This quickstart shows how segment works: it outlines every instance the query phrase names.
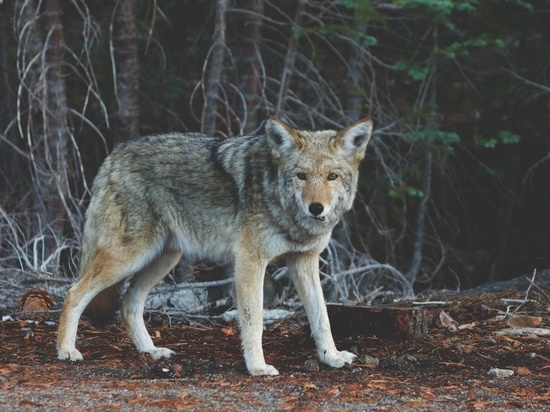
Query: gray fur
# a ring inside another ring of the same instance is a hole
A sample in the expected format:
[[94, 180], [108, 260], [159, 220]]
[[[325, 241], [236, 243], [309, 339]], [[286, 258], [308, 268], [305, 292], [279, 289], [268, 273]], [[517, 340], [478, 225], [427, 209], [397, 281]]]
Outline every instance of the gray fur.
[[171, 356], [171, 350], [154, 346], [143, 324], [143, 303], [148, 292], [177, 262], [182, 253], [188, 258], [235, 263], [236, 287], [246, 364], [251, 374], [258, 375], [279, 373], [264, 362], [261, 346], [261, 288], [265, 266], [277, 257], [286, 259], [310, 320], [321, 360], [337, 368], [354, 359], [350, 353], [337, 351], [333, 343], [320, 287], [318, 271], [318, 255], [327, 245], [333, 228], [345, 212], [351, 208], [357, 187], [359, 164], [364, 155], [372, 130], [372, 121], [364, 119], [340, 131], [307, 132], [295, 130], [277, 119], [269, 119], [266, 126], [266, 135], [223, 139], [196, 134], [174, 133], [140, 138], [116, 147], [101, 168], [94, 182], [91, 202], [87, 212], [82, 249], [81, 278], [68, 294], [61, 317], [58, 344], [59, 358], [75, 360], [83, 358], [73, 345], [78, 319], [84, 308], [90, 313], [105, 317], [117, 307], [116, 292], [125, 278], [134, 277], [122, 301], [121, 311], [129, 334], [139, 350], [158, 358]]

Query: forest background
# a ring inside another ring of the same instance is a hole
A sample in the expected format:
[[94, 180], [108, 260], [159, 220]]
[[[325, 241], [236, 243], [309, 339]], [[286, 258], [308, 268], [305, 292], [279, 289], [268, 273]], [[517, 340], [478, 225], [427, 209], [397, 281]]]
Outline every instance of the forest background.
[[142, 134], [188, 131], [227, 136], [261, 133], [266, 117], [274, 115], [302, 129], [341, 128], [365, 116], [373, 116], [377, 130], [362, 167], [359, 193], [353, 210], [334, 232], [334, 239], [323, 257], [322, 278], [329, 300], [352, 300], [367, 303], [378, 297], [397, 297], [439, 288], [461, 289], [550, 267], [550, 1], [497, 0], [323, 1], [295, 0], [116, 0], [5, 0], [0, 2], [0, 270], [10, 282], [26, 276], [52, 280], [76, 276], [84, 213], [90, 197], [90, 187], [99, 166], [115, 144]]

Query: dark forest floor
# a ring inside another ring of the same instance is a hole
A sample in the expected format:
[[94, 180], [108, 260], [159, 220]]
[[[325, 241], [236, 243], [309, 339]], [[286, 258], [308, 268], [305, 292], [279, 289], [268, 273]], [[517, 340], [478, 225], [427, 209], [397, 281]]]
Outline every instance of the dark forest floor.
[[[30, 322], [21, 315], [15, 320], [0, 321], [0, 410], [122, 410], [225, 410], [229, 411], [276, 410], [469, 410], [542, 410], [550, 408], [550, 338], [533, 334], [518, 336], [497, 335], [497, 331], [510, 329], [508, 321], [497, 318], [499, 313], [517, 310], [515, 316], [530, 316], [538, 328], [550, 329], [550, 302], [548, 289], [531, 290], [528, 302], [522, 305], [502, 299], [524, 299], [525, 292], [514, 290], [442, 298], [448, 303], [441, 308], [455, 320], [460, 328], [454, 332], [433, 321], [427, 337], [400, 339], [370, 335], [368, 330], [361, 335], [336, 337], [338, 348], [354, 351], [360, 360], [344, 369], [333, 369], [321, 365], [319, 371], [308, 371], [310, 366], [316, 367], [313, 344], [304, 315], [298, 315], [267, 327], [264, 334], [264, 348], [267, 360], [279, 369], [281, 375], [274, 377], [250, 377], [244, 368], [237, 324], [216, 323], [190, 324], [183, 320], [156, 316], [149, 318], [148, 327], [157, 344], [175, 350], [178, 355], [168, 360], [155, 361], [136, 352], [120, 324], [97, 330], [81, 320], [77, 345], [85, 357], [84, 363], [73, 363], [56, 360], [55, 343], [57, 319]], [[515, 373], [508, 377], [495, 377], [487, 374], [491, 368], [511, 369]], [[368, 356], [379, 359], [378, 367], [368, 363]]]

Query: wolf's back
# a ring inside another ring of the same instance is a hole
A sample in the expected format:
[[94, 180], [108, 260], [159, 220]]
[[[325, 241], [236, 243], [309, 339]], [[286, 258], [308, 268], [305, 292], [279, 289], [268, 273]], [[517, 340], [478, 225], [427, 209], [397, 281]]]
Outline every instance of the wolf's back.
[[[219, 247], [234, 232], [230, 228], [235, 221], [241, 202], [238, 198], [243, 192], [242, 182], [252, 182], [247, 176], [261, 168], [257, 162], [264, 165], [269, 152], [258, 137], [220, 139], [194, 134], [173, 134], [146, 136], [117, 146], [101, 166], [92, 186], [92, 198], [87, 211], [81, 253], [80, 276], [87, 272], [101, 249], [113, 250], [113, 243], [125, 237], [124, 229], [129, 232], [128, 239], [134, 239], [147, 232], [151, 239], [162, 230], [175, 231], [187, 230], [198, 235], [194, 241], [201, 245], [188, 258], [201, 258], [201, 248], [205, 255], [217, 254], [222, 258], [228, 251]], [[84, 313], [96, 324], [105, 324], [112, 320], [119, 305], [119, 297], [122, 284], [116, 284], [101, 292], [90, 302]], [[214, 235], [220, 237], [213, 246], [202, 241]], [[254, 181], [255, 192], [262, 192]]]

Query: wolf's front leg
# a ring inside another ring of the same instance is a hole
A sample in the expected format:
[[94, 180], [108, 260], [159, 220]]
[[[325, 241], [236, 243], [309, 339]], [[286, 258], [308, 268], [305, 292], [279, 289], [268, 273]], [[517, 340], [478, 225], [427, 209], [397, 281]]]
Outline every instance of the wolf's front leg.
[[255, 376], [264, 375], [277, 375], [280, 373], [273, 366], [266, 364], [263, 353], [262, 346], [263, 322], [263, 281], [267, 264], [257, 257], [249, 253], [245, 252], [236, 256], [235, 265], [235, 289], [237, 301], [242, 343], [245, 361], [248, 370], [250, 374]]
[[317, 347], [320, 360], [324, 363], [330, 366], [340, 368], [347, 364], [352, 363], [356, 356], [350, 352], [337, 350], [332, 335], [328, 315], [319, 277], [319, 254], [312, 252], [308, 253], [297, 253], [292, 255], [287, 258], [287, 264], [293, 280], [301, 299], [310, 323], [311, 331]]

